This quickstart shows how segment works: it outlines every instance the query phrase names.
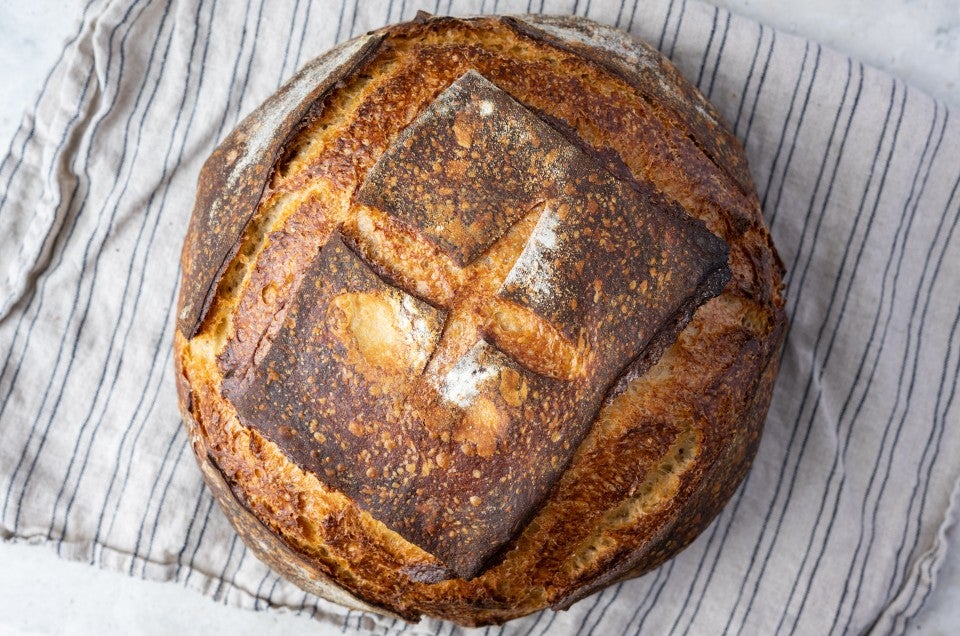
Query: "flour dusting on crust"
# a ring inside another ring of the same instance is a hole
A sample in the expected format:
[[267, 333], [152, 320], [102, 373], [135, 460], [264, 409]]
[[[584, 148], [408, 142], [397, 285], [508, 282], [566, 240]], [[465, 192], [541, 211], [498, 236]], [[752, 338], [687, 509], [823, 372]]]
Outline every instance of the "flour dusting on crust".
[[241, 155], [233, 167], [227, 179], [228, 188], [234, 188], [242, 174], [253, 164], [263, 160], [263, 155], [273, 141], [277, 130], [282, 128], [282, 124], [289, 114], [309, 96], [311, 92], [339, 67], [347, 62], [363, 48], [373, 36], [367, 35], [347, 42], [310, 62], [277, 92], [278, 101], [272, 108], [261, 108], [256, 111], [256, 123], [247, 128], [248, 137]]
[[498, 376], [500, 371], [499, 366], [480, 360], [480, 352], [488, 346], [483, 340], [477, 342], [463, 358], [444, 376], [439, 390], [444, 399], [455, 404], [464, 409], [469, 408], [479, 395], [484, 384]]
[[551, 206], [546, 205], [528, 241], [501, 286], [501, 290], [522, 285], [534, 298], [545, 299], [560, 292], [555, 283], [554, 262], [559, 254], [557, 228], [559, 220], [555, 211]]
[[[589, 47], [600, 48], [617, 57], [624, 66], [631, 69], [643, 69], [649, 71], [664, 91], [671, 93], [680, 101], [685, 101], [677, 88], [664, 80], [660, 68], [660, 55], [656, 50], [619, 29], [574, 16], [563, 16], [525, 15], [518, 18], [559, 39]], [[700, 115], [719, 125], [715, 116], [701, 101], [701, 97], [695, 101], [687, 103], [695, 108]]]

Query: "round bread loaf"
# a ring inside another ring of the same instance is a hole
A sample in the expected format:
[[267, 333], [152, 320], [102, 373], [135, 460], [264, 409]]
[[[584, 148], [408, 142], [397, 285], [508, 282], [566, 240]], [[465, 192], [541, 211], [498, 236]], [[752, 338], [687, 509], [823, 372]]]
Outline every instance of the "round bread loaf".
[[649, 571], [691, 542], [722, 508], [744, 476], [754, 455], [772, 392], [785, 330], [779, 259], [770, 239], [741, 147], [703, 96], [653, 49], [614, 29], [582, 19], [533, 16], [457, 19], [425, 16], [351, 40], [310, 63], [226, 138], [205, 164], [185, 245], [174, 358], [181, 409], [203, 476], [235, 527], [257, 556], [304, 589], [347, 606], [415, 620], [426, 614], [472, 625], [498, 623], [548, 607], [562, 609], [605, 586]]

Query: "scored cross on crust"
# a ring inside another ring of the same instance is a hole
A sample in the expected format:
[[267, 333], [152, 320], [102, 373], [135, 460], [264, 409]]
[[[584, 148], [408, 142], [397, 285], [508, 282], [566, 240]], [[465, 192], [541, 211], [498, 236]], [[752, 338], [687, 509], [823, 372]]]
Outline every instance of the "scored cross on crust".
[[[721, 291], [729, 276], [726, 245], [647, 184], [615, 178], [590, 155], [476, 72], [468, 72], [451, 85], [393, 142], [366, 177], [347, 219], [318, 254], [273, 344], [247, 386], [231, 395], [243, 422], [262, 431], [302, 467], [345, 494], [401, 536], [437, 557], [452, 573], [465, 579], [478, 575], [513, 538], [545, 498], [587, 432], [608, 390], [628, 370], [641, 373], [676, 336], [699, 305]], [[410, 576], [436, 580], [450, 573], [424, 570]]]

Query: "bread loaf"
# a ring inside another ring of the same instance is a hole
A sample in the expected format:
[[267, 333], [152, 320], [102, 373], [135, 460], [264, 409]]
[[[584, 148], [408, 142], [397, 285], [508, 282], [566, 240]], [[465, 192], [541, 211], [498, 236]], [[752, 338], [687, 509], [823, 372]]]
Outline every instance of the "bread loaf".
[[644, 573], [682, 549], [712, 520], [742, 479], [754, 455], [772, 391], [785, 329], [779, 260], [769, 237], [742, 150], [710, 104], [658, 53], [618, 31], [580, 18], [515, 17], [446, 18], [424, 15], [350, 41], [310, 63], [225, 139], [204, 166], [184, 247], [175, 357], [180, 406], [204, 477], [241, 536], [261, 559], [305, 589], [349, 607], [415, 620], [425, 614], [472, 625], [498, 623], [548, 607], [560, 609], [612, 583]]

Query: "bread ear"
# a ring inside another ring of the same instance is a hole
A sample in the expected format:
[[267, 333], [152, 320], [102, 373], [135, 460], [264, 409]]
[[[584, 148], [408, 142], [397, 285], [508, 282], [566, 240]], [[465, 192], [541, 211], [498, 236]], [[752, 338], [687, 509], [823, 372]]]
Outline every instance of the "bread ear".
[[374, 53], [384, 37], [373, 33], [344, 43], [310, 62], [256, 110], [251, 113], [218, 145], [201, 169], [194, 208], [184, 241], [181, 258], [182, 272], [177, 327], [189, 339], [196, 334], [211, 305], [220, 281], [239, 248], [244, 230], [255, 212], [280, 154], [290, 139], [299, 129], [308, 110], [319, 101], [344, 77], [352, 72]]

